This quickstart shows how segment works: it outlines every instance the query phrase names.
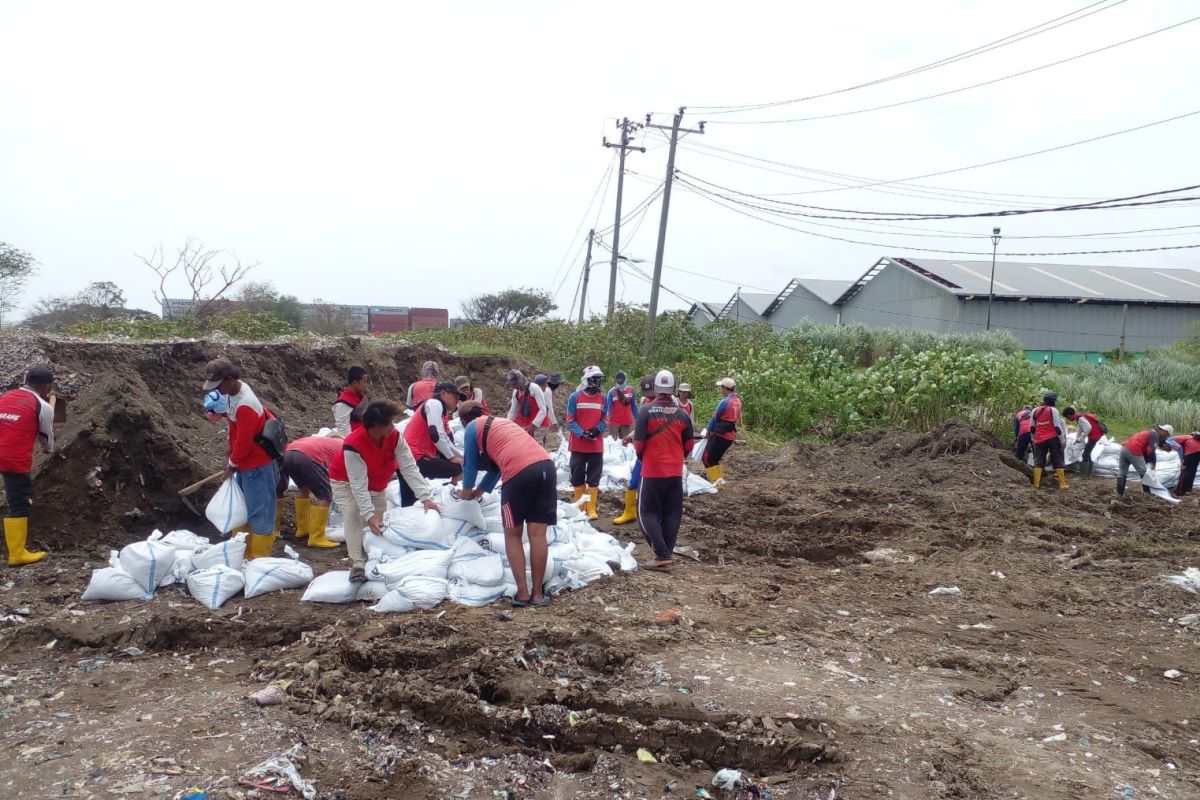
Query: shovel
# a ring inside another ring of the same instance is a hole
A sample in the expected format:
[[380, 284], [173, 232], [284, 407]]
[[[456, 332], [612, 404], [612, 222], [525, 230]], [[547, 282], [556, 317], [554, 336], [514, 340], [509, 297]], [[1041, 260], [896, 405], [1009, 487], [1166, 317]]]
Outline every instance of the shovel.
[[191, 501], [190, 496], [208, 484], [218, 481], [224, 477], [226, 471], [222, 470], [178, 491], [178, 493], [184, 504], [198, 516], [203, 516], [203, 512], [196, 507]]

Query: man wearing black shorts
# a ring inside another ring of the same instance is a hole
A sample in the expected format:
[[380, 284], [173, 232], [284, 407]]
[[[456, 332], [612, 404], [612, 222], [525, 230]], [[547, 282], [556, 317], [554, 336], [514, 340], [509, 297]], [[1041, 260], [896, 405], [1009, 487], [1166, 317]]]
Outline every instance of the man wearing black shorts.
[[[523, 428], [510, 420], [484, 415], [481, 407], [474, 400], [459, 404], [459, 416], [464, 425], [464, 462], [460, 498], [470, 500], [492, 490], [501, 478], [501, 510], [507, 556], [517, 588], [512, 603], [514, 607], [543, 606], [549, 602], [542, 592], [548, 558], [547, 526], [557, 521], [556, 467], [545, 451]], [[529, 559], [532, 585], [527, 585], [523, 535], [527, 531], [530, 548]], [[485, 473], [475, 488], [480, 470]]]
[[302, 438], [289, 443], [284, 455], [277, 491], [277, 498], [282, 499], [288, 487], [289, 479], [296, 484], [298, 492], [295, 501], [296, 538], [305, 538], [309, 547], [328, 548], [338, 547], [338, 543], [326, 538], [325, 533], [332, 497], [328, 471], [337, 453], [342, 449], [343, 439], [340, 433], [334, 432], [327, 436], [311, 436]]

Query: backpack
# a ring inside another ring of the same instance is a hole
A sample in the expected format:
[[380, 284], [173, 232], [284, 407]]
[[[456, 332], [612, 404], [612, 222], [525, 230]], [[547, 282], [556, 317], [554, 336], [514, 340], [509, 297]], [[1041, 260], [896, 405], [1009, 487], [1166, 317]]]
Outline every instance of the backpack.
[[283, 458], [288, 442], [288, 438], [285, 427], [281, 419], [267, 411], [267, 418], [262, 431], [254, 440], [272, 459], [277, 461]]

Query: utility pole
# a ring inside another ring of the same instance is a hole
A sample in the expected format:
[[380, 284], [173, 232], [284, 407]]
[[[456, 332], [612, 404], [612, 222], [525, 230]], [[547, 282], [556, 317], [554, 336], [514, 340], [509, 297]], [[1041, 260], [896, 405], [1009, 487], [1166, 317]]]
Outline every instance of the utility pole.
[[592, 254], [592, 248], [596, 230], [592, 229], [588, 231], [587, 242], [587, 248], [586, 252], [580, 297], [580, 302], [578, 314], [578, 323], [583, 324], [590, 274], [590, 269]]
[[[674, 172], [675, 158], [685, 107], [680, 107], [673, 119], [673, 123], [670, 127], [669, 151], [662, 198], [662, 204], [654, 268], [648, 312], [648, 325], [645, 351], [647, 360], [652, 359], [654, 352], [654, 336], [665, 246], [666, 231]], [[704, 122], [700, 122], [697, 129], [682, 129], [682, 133], [704, 133]], [[646, 118], [646, 127], [668, 130], [667, 126], [651, 124], [649, 113]]]
[[992, 305], [994, 297], [994, 283], [997, 247], [1001, 239], [1001, 228], [995, 226], [992, 231], [991, 240], [993, 247], [993, 251], [990, 278], [989, 279], [989, 290], [987, 311], [985, 327], [985, 331], [990, 331], [991, 318], [992, 314]]
[[603, 143], [604, 148], [618, 148], [619, 163], [614, 227], [613, 227], [607, 311], [607, 319], [611, 320], [615, 310], [615, 298], [620, 247], [620, 232], [622, 212], [623, 184], [626, 154], [630, 149], [645, 153], [645, 147], [637, 147], [629, 145], [629, 133], [642, 127], [638, 124], [630, 122], [629, 118], [624, 118], [617, 124], [621, 131], [620, 143], [609, 143], [605, 137]]

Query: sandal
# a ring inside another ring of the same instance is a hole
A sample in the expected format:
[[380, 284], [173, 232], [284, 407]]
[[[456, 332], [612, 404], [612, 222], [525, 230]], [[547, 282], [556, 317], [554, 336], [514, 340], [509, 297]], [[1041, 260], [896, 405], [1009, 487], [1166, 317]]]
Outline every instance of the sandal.
[[350, 571], [349, 576], [349, 582], [354, 583], [365, 583], [367, 580], [367, 575], [363, 566], [353, 566]]
[[550, 602], [550, 598], [545, 596], [544, 596], [536, 600], [530, 600], [528, 605], [534, 607], [542, 607], [548, 605]]
[[673, 562], [669, 561], [665, 562], [655, 562], [647, 562], [640, 565], [641, 569], [669, 573], [672, 571], [673, 566]]
[[530, 601], [526, 600], [521, 600], [514, 597], [511, 601], [511, 606], [514, 608], [524, 608], [530, 606]]

